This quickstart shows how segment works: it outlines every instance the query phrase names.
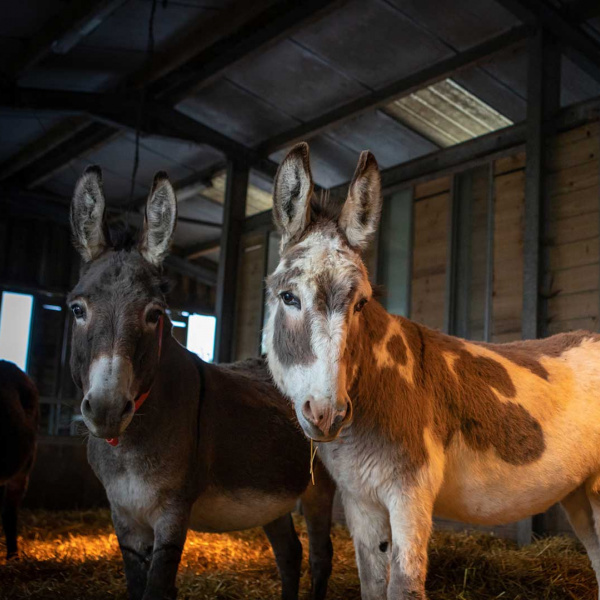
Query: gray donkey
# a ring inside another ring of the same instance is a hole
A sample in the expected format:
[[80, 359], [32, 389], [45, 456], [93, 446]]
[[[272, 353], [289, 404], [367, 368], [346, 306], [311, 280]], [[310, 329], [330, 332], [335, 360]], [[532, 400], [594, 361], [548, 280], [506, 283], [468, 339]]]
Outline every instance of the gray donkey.
[[81, 277], [68, 299], [73, 315], [71, 366], [74, 380], [83, 391], [82, 416], [89, 431], [88, 456], [90, 464], [105, 487], [123, 559], [129, 594], [132, 599], [174, 598], [177, 594], [175, 580], [188, 528], [212, 532], [236, 530], [262, 525], [271, 543], [282, 580], [282, 598], [295, 599], [298, 595], [302, 549], [289, 514], [300, 497], [309, 533], [313, 599], [324, 599], [331, 569], [332, 547], [330, 537], [331, 513], [334, 486], [321, 465], [316, 465], [316, 486], [309, 484], [310, 450], [287, 403], [272, 384], [265, 364], [260, 359], [229, 365], [213, 365], [204, 362], [181, 346], [171, 335], [171, 325], [165, 313], [165, 283], [160, 270], [176, 224], [177, 200], [165, 173], [157, 173], [147, 202], [144, 227], [139, 244], [128, 238], [111, 244], [104, 219], [105, 207], [100, 168], [90, 166], [77, 183], [71, 207], [71, 220], [74, 242], [84, 261]]

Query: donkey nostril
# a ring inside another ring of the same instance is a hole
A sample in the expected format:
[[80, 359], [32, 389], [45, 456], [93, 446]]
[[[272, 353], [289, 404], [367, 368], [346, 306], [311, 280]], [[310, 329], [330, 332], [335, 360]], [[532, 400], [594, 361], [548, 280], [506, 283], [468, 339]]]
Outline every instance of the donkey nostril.
[[81, 409], [82, 413], [86, 413], [91, 414], [93, 413], [90, 401], [87, 398], [83, 400]]

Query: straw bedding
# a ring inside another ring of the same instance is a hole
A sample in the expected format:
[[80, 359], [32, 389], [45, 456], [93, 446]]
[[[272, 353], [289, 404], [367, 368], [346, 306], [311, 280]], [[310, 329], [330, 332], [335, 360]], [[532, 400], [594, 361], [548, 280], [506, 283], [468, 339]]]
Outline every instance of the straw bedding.
[[[517, 549], [514, 544], [486, 535], [471, 535], [437, 532], [430, 547], [429, 596], [431, 600], [563, 600], [597, 600], [595, 577], [585, 554], [576, 541], [560, 537], [541, 539], [525, 549]], [[65, 512], [23, 511], [21, 521], [21, 560], [8, 562], [0, 557], [0, 600], [36, 599], [53, 600], [126, 598], [125, 582], [116, 540], [107, 511]], [[267, 600], [279, 598], [279, 581], [269, 545], [261, 529], [224, 535], [190, 533], [179, 572], [178, 585], [181, 598], [228, 600]], [[360, 596], [352, 543], [345, 529], [336, 525], [333, 533], [335, 550], [333, 575], [328, 596], [330, 600], [358, 600]], [[306, 558], [300, 597], [308, 598], [309, 581]], [[299, 518], [297, 524], [306, 553], [307, 543], [306, 532]], [[4, 549], [0, 543], [0, 551], [4, 557]]]

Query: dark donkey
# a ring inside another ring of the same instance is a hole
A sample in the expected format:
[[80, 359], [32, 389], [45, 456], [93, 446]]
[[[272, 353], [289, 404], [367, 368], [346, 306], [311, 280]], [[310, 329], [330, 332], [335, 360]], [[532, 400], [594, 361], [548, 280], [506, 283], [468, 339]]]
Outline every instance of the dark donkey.
[[17, 523], [18, 509], [26, 492], [30, 472], [34, 462], [36, 447], [36, 437], [39, 418], [38, 391], [32, 380], [13, 363], [2, 360], [0, 364], [0, 499], [3, 499], [2, 520], [7, 545], [7, 559], [17, 556]]
[[71, 368], [75, 381], [83, 391], [82, 416], [91, 434], [88, 444], [88, 460], [106, 489], [125, 567], [130, 598], [175, 598], [175, 579], [188, 528], [213, 532], [243, 529], [262, 525], [272, 545], [282, 580], [282, 598], [295, 599], [298, 594], [302, 549], [289, 514], [300, 497], [309, 533], [313, 599], [324, 598], [331, 569], [332, 547], [330, 539], [331, 509], [334, 487], [321, 465], [317, 465], [317, 486], [309, 485], [310, 450], [287, 404], [272, 384], [264, 362], [256, 360], [229, 365], [208, 365], [180, 345], [171, 335], [171, 325], [165, 313], [165, 284], [160, 270], [176, 225], [176, 196], [164, 172], [156, 175], [146, 208], [145, 226], [137, 246], [129, 239], [110, 246], [104, 220], [105, 205], [100, 168], [88, 168], [77, 184], [70, 212], [75, 244], [85, 262], [79, 281], [68, 299], [74, 318]]

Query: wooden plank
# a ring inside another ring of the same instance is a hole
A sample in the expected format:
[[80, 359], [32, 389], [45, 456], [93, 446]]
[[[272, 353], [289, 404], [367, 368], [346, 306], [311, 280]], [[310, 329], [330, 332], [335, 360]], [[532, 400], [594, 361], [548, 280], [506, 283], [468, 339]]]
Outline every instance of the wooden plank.
[[585, 188], [571, 191], [567, 190], [561, 194], [557, 195], [552, 198], [552, 216], [556, 219], [561, 219], [581, 215], [593, 213], [598, 210], [598, 186], [596, 182]]
[[526, 160], [526, 153], [524, 151], [504, 157], [502, 157], [494, 161], [494, 175], [496, 176], [525, 168]]
[[523, 257], [522, 253], [525, 186], [525, 173], [523, 169], [513, 170], [512, 166], [520, 166], [525, 153], [520, 153], [512, 164], [496, 166], [500, 174], [495, 176], [494, 181], [495, 202], [494, 207], [493, 291], [492, 304], [492, 340], [498, 342], [520, 339], [521, 335]]
[[576, 192], [591, 188], [597, 188], [599, 181], [598, 165], [597, 161], [589, 161], [582, 164], [575, 165], [550, 174], [547, 178], [549, 193], [553, 196]]
[[235, 360], [240, 360], [250, 357], [255, 357], [259, 355], [259, 348], [260, 334], [262, 327], [263, 277], [264, 257], [266, 249], [264, 244], [265, 236], [261, 234], [257, 235], [245, 235], [242, 244], [241, 262], [239, 270], [236, 292], [237, 299], [236, 322]]
[[599, 236], [599, 229], [600, 215], [598, 209], [590, 212], [567, 217], [559, 220], [553, 220], [549, 223], [550, 243], [552, 244], [559, 245], [588, 239]]
[[556, 246], [549, 247], [549, 265], [551, 270], [565, 269], [597, 263], [600, 255], [599, 239], [597, 237], [591, 239], [573, 242]]
[[[446, 267], [447, 249], [446, 240], [449, 193], [442, 193], [416, 202], [414, 206], [413, 226], [414, 230], [412, 278], [411, 287], [411, 317], [417, 321], [431, 327], [441, 329], [443, 325], [444, 315], [444, 299], [446, 283]], [[438, 190], [449, 183], [440, 184], [439, 180], [425, 190]]]
[[569, 320], [555, 321], [550, 322], [548, 328], [549, 334], [553, 335], [557, 333], [580, 330], [593, 331], [597, 331], [598, 323], [597, 317], [587, 317], [583, 318], [578, 318]]
[[450, 190], [452, 177], [448, 176], [441, 177], [417, 184], [414, 188], [414, 199], [419, 200], [428, 197], [437, 195]]
[[564, 146], [576, 143], [586, 139], [597, 137], [600, 135], [600, 121], [596, 120], [592, 120], [579, 126], [567, 129], [557, 134], [556, 138], [559, 145]]
[[592, 317], [597, 317], [598, 313], [599, 297], [599, 292], [597, 290], [571, 294], [561, 294], [548, 300], [548, 313], [550, 322]]
[[596, 262], [563, 270], [553, 272], [551, 276], [552, 283], [551, 290], [551, 294], [566, 294], [598, 290], [600, 273], [600, 265], [598, 261], [598, 255], [596, 255]]
[[554, 141], [551, 145], [548, 160], [548, 168], [549, 172], [558, 172], [577, 165], [582, 165], [589, 162], [598, 163], [598, 155], [599, 149], [597, 131], [593, 136], [588, 136], [576, 142], [570, 143], [565, 143], [559, 139]]

